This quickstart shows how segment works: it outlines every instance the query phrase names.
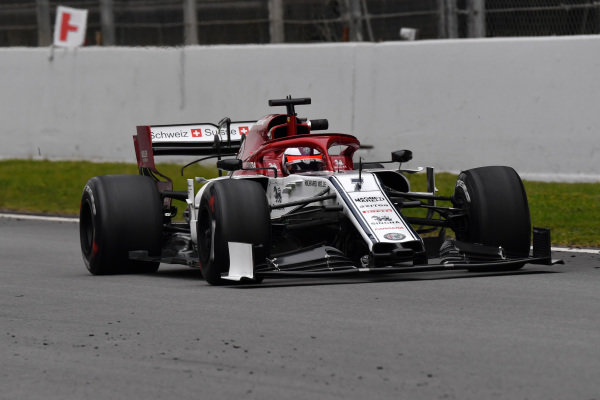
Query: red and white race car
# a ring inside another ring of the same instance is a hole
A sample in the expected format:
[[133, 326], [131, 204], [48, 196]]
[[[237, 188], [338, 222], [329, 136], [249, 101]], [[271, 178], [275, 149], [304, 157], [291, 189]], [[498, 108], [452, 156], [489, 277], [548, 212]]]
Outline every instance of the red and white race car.
[[[139, 175], [116, 175], [91, 178], [84, 187], [81, 202], [80, 227], [81, 248], [86, 266], [92, 274], [131, 272], [155, 272], [161, 263], [183, 264], [200, 268], [207, 283], [218, 284], [229, 281], [259, 282], [264, 278], [337, 276], [353, 274], [414, 272], [456, 269], [477, 270], [514, 270], [528, 263], [552, 264], [549, 229], [533, 228], [533, 254], [530, 250], [532, 231], [527, 197], [519, 175], [511, 167], [493, 166], [465, 170], [459, 175], [454, 192], [447, 196], [437, 195], [433, 168], [403, 169], [402, 164], [412, 159], [412, 153], [406, 149], [392, 152], [390, 160], [355, 163], [352, 157], [361, 144], [354, 136], [340, 133], [314, 133], [328, 128], [327, 120], [298, 118], [294, 106], [311, 103], [310, 98], [288, 98], [269, 101], [269, 106], [286, 106], [286, 114], [270, 114], [257, 121], [231, 121], [227, 117], [218, 124], [197, 124], [158, 126], [138, 126], [134, 139]], [[196, 156], [195, 160], [183, 167], [208, 159], [217, 159], [216, 166], [228, 175], [213, 179], [187, 179], [187, 191], [174, 191], [172, 181], [157, 170], [154, 157], [163, 155]], [[405, 174], [426, 171], [428, 192], [412, 192]], [[173, 198], [187, 202], [183, 221], [176, 221]], [[414, 216], [414, 209], [424, 210], [422, 216]], [[446, 238], [447, 231], [453, 231], [453, 238]]]

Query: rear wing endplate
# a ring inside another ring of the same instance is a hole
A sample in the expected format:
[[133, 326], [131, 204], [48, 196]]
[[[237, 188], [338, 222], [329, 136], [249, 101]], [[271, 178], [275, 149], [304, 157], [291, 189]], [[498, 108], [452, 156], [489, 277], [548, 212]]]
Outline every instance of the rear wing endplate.
[[[240, 147], [242, 136], [247, 134], [257, 121], [236, 121], [229, 123], [229, 134], [226, 127], [222, 125], [219, 132], [219, 126], [211, 123], [184, 124], [178, 125], [145, 125], [137, 126], [137, 134], [133, 136], [138, 168], [146, 168], [155, 169], [154, 156], [171, 155], [214, 156], [237, 153]], [[220, 138], [215, 140], [216, 135]]]

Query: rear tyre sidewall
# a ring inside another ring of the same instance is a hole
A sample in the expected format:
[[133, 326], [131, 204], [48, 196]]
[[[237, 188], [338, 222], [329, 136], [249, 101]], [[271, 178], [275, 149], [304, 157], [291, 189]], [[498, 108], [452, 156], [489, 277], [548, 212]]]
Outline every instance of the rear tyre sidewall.
[[160, 256], [161, 250], [162, 222], [162, 209], [159, 194], [154, 181], [148, 177], [132, 175], [108, 175], [91, 178], [85, 185], [81, 199], [80, 220], [80, 240], [83, 259], [89, 272], [95, 275], [122, 273], [147, 273], [156, 272], [160, 262], [138, 261], [129, 260], [129, 251], [146, 250], [150, 256]]
[[229, 242], [251, 243], [262, 247], [254, 247], [254, 257], [255, 263], [265, 259], [268, 255], [271, 239], [270, 214], [266, 196], [263, 188], [259, 183], [245, 179], [227, 179], [213, 182], [204, 192], [201, 198], [197, 232], [198, 236], [199, 259], [202, 273], [207, 282], [212, 285], [219, 285], [225, 283], [221, 276], [229, 271]]
[[[529, 208], [526, 194], [522, 181], [514, 169], [502, 166], [490, 166], [463, 171], [458, 177], [453, 199], [455, 207], [464, 208], [466, 215], [466, 227], [456, 232], [457, 239], [462, 241], [492, 246], [502, 246], [508, 258], [522, 258], [529, 257], [531, 237], [531, 226]], [[509, 268], [511, 269], [521, 268], [521, 266]]]

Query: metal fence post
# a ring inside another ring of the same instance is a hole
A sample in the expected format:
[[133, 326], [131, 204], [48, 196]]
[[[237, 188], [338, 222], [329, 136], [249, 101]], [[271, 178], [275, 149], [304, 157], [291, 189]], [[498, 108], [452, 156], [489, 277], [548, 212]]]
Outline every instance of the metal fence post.
[[269, 0], [268, 6], [269, 16], [269, 21], [270, 43], [281, 43], [285, 42], [285, 36], [283, 14], [283, 0]]
[[350, 30], [349, 35], [351, 41], [363, 41], [362, 26], [362, 14], [360, 0], [350, 0]]
[[446, 5], [445, 0], [437, 0], [438, 16], [438, 38], [442, 39], [447, 38], [448, 33], [447, 31], [447, 27], [446, 18], [447, 20], [446, 11]]
[[600, 34], [600, 3], [598, 3], [597, 6], [597, 11], [596, 22], [597, 20], [596, 29], [596, 33]]
[[116, 44], [115, 37], [114, 10], [113, 4], [113, 0], [100, 0], [100, 14], [101, 20], [102, 42], [103, 45], [113, 46]]
[[361, 2], [362, 6], [362, 10], [365, 21], [366, 24], [369, 41], [375, 41], [372, 27], [370, 14], [369, 14], [366, 0], [362, 0]]
[[468, 20], [467, 24], [468, 36], [472, 38], [480, 38], [486, 36], [485, 11], [485, 0], [468, 0]]
[[196, 0], [184, 0], [183, 8], [184, 20], [184, 45], [196, 45], [199, 43], [198, 38], [197, 15]]
[[444, 11], [445, 11], [446, 34], [446, 38], [458, 38], [458, 24], [457, 11], [456, 0], [443, 0], [445, 3]]
[[49, 0], [37, 0], [36, 8], [36, 12], [38, 31], [38, 46], [49, 46], [52, 42], [52, 38], [50, 16], [50, 9]]

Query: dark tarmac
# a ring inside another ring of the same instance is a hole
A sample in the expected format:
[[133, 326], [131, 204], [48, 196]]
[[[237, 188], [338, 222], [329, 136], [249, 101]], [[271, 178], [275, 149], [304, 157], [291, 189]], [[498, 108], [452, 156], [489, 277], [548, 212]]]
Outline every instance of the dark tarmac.
[[540, 399], [565, 399], [600, 400], [600, 254], [554, 253], [567, 264], [556, 266], [527, 266], [520, 272], [503, 274], [450, 272], [329, 280], [304, 279], [268, 280], [258, 286], [208, 287], [197, 270], [164, 264], [156, 275], [89, 276], [79, 251], [78, 224], [72, 223], [29, 221], [0, 218], [0, 347], [2, 358], [0, 369], [0, 399], [235, 399]]

